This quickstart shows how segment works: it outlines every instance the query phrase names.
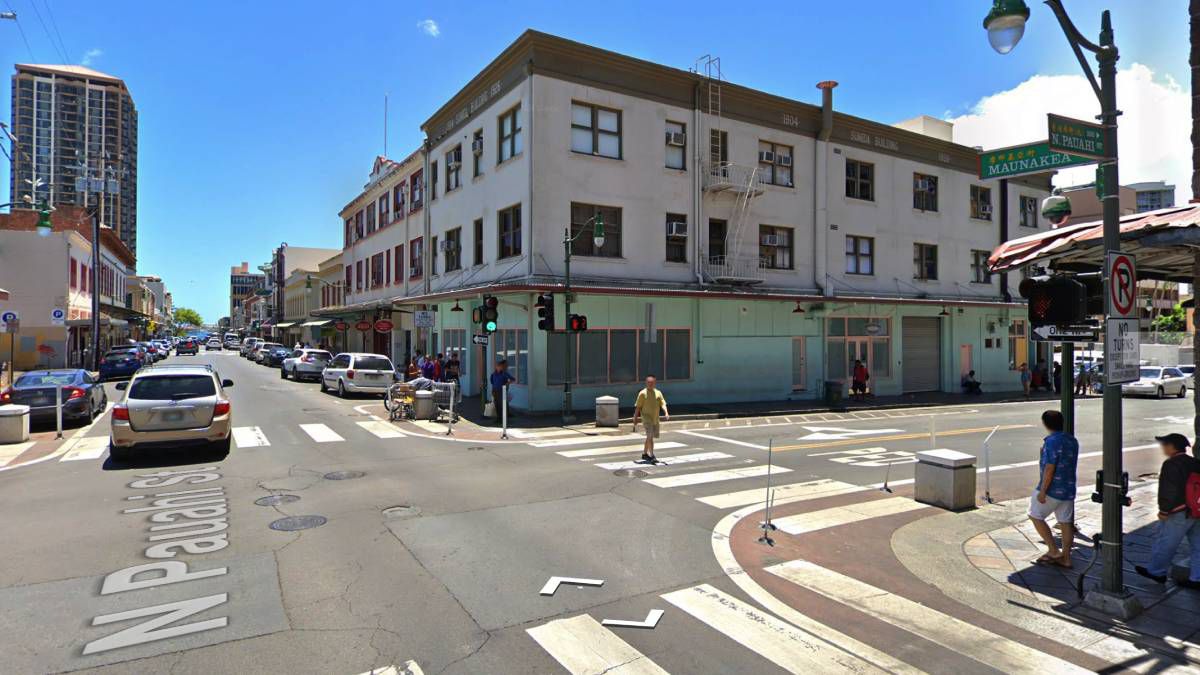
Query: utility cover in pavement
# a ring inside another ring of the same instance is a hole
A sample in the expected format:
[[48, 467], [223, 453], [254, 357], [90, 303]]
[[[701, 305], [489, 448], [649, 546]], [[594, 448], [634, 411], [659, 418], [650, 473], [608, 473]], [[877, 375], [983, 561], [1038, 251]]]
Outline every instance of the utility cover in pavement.
[[323, 525], [328, 521], [325, 517], [317, 515], [308, 515], [304, 516], [295, 516], [287, 517], [274, 521], [269, 524], [270, 529], [281, 531], [294, 531], [308, 529], [318, 527]]
[[257, 499], [254, 503], [260, 506], [276, 506], [297, 501], [301, 498], [296, 495], [284, 494], [279, 495], [271, 495]]
[[613, 471], [613, 474], [620, 477], [642, 478], [648, 475], [646, 471], [638, 469], [620, 469]]
[[365, 473], [360, 471], [336, 471], [334, 472], [326, 473], [323, 477], [327, 480], [347, 480], [359, 478], [365, 476]]

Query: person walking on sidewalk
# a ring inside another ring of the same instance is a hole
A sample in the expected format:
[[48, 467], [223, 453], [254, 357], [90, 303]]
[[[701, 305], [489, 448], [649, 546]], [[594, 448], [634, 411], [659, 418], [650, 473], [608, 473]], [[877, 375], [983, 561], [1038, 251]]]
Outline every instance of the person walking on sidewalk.
[[[1044, 438], [1039, 460], [1039, 482], [1031, 500], [1028, 514], [1032, 523], [1047, 547], [1047, 553], [1035, 560], [1039, 564], [1056, 565], [1067, 568], [1072, 568], [1071, 553], [1074, 536], [1074, 503], [1076, 491], [1076, 474], [1078, 454], [1078, 441], [1064, 430], [1064, 417], [1060, 411], [1048, 410], [1041, 415], [1041, 421], [1049, 434]], [[1056, 545], [1053, 534], [1045, 519], [1053, 513], [1062, 531], [1062, 546], [1061, 551]]]
[[1026, 363], [1022, 363], [1019, 368], [1019, 374], [1025, 398], [1029, 398], [1031, 389], [1031, 374], [1029, 371]]
[[1150, 560], [1147, 566], [1135, 566], [1135, 571], [1140, 575], [1164, 584], [1170, 572], [1172, 561], [1181, 541], [1186, 537], [1190, 547], [1190, 571], [1188, 581], [1179, 584], [1191, 588], [1200, 588], [1200, 520], [1191, 518], [1186, 501], [1188, 482], [1193, 473], [1200, 472], [1200, 460], [1188, 455], [1187, 450], [1190, 443], [1183, 434], [1173, 433], [1156, 437], [1166, 459], [1162, 464], [1159, 474], [1158, 501], [1160, 523], [1157, 536], [1153, 543]]
[[869, 379], [869, 374], [866, 367], [861, 360], [855, 360], [852, 370], [852, 379], [851, 394], [852, 398], [857, 397], [857, 400], [861, 401], [865, 399], [867, 391], [867, 383]]
[[669, 419], [669, 413], [664, 396], [656, 387], [656, 377], [651, 375], [646, 378], [646, 387], [637, 395], [633, 420], [633, 430], [636, 434], [639, 420], [644, 424], [646, 438], [641, 459], [643, 462], [657, 464], [657, 460], [654, 450], [654, 441], [660, 434], [660, 410], [664, 418]]

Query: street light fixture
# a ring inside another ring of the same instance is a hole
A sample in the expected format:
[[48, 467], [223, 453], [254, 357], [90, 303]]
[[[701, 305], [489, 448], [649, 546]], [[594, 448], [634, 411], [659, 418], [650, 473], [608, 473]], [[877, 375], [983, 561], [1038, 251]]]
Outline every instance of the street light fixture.
[[[605, 242], [603, 213], [598, 213], [590, 219], [582, 224], [578, 233], [572, 236], [570, 227], [566, 228], [563, 242], [565, 251], [564, 264], [564, 315], [569, 318], [572, 296], [570, 289], [570, 263], [572, 255], [572, 243], [587, 231], [589, 222], [592, 226], [592, 240], [597, 254]], [[571, 385], [572, 357], [570, 339], [569, 321], [564, 333], [567, 338], [564, 350], [564, 371], [563, 375], [564, 385], [562, 418], [565, 424], [574, 422]]]
[[983, 25], [987, 31], [990, 44], [999, 54], [1007, 54], [1019, 43], [1023, 36], [1030, 11], [1023, 0], [994, 0], [993, 7], [984, 20]]

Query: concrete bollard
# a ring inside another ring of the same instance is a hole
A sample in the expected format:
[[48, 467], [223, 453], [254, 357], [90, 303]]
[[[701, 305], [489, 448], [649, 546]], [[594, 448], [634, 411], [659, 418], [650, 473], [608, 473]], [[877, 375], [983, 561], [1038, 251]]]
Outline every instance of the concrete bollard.
[[949, 449], [934, 449], [917, 453], [918, 464], [915, 468], [915, 501], [955, 511], [973, 508], [975, 504], [976, 480], [976, 456]]
[[12, 404], [0, 406], [0, 444], [22, 443], [29, 439], [30, 430], [30, 406]]
[[595, 399], [595, 426], [600, 427], [619, 427], [619, 410], [618, 406], [619, 402], [618, 398], [611, 396], [600, 396]]

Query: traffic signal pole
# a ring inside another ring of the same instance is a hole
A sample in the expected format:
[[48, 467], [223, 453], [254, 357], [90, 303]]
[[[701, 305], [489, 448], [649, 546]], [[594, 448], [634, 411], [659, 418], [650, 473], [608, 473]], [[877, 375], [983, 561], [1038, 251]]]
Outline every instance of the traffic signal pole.
[[1074, 435], [1075, 431], [1074, 418], [1074, 343], [1064, 341], [1061, 345], [1060, 360], [1061, 365], [1060, 380], [1060, 411], [1064, 419], [1064, 431], [1069, 434]]
[[570, 424], [576, 422], [573, 413], [571, 381], [572, 365], [572, 350], [570, 324], [571, 291], [570, 282], [570, 265], [572, 254], [572, 239], [569, 226], [565, 231], [564, 240], [565, 255], [564, 262], [564, 367], [563, 380], [564, 386], [562, 420], [564, 424]]

